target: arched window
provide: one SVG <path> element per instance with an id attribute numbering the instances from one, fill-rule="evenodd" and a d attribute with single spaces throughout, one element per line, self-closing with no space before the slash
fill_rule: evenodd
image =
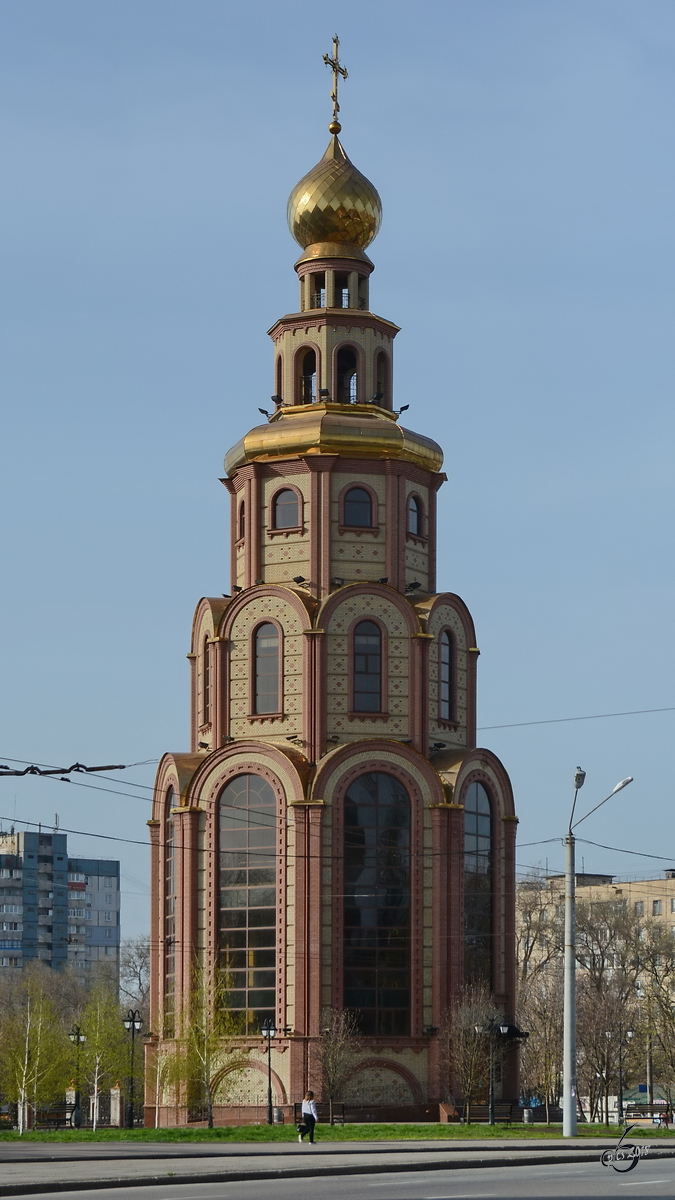
<path id="1" fill-rule="evenodd" d="M 389 359 L 385 353 L 379 352 L 376 357 L 375 364 L 375 393 L 379 398 L 377 402 L 383 407 L 389 407 Z"/>
<path id="2" fill-rule="evenodd" d="M 337 361 L 336 399 L 338 403 L 353 403 L 357 401 L 357 359 L 355 351 L 351 347 L 345 346 L 338 350 Z"/>
<path id="3" fill-rule="evenodd" d="M 210 649 L 208 635 L 205 635 L 203 643 L 202 674 L 202 724 L 206 724 L 210 722 L 211 718 L 211 682 Z"/>
<path id="4" fill-rule="evenodd" d="M 452 636 L 449 631 L 445 630 L 440 634 L 439 645 L 439 715 L 441 720 L 452 721 L 454 717 L 454 649 Z"/>
<path id="5" fill-rule="evenodd" d="M 493 905 L 492 822 L 490 798 L 487 791 L 481 783 L 475 782 L 468 787 L 464 800 L 464 883 L 465 939 L 465 983 L 483 983 L 489 988 L 492 983 Z"/>
<path id="6" fill-rule="evenodd" d="M 259 626 L 255 635 L 255 669 L 254 673 L 255 687 L 255 714 L 263 714 L 276 713 L 280 711 L 279 682 L 279 635 L 277 627 L 269 622 Z"/>
<path id="7" fill-rule="evenodd" d="M 165 977 L 164 982 L 164 1036 L 170 1038 L 175 1037 L 175 940 L 176 926 L 175 922 L 176 900 L 176 862 L 175 823 L 170 811 L 174 805 L 174 788 L 169 786 L 166 794 L 164 832 L 164 893 L 163 936 L 165 953 L 164 962 Z"/>
<path id="8" fill-rule="evenodd" d="M 344 823 L 344 926 L 343 951 L 344 1007 L 356 1013 L 359 1021 L 359 1032 L 365 1036 L 407 1036 L 410 1030 L 410 801 L 403 784 L 388 774 L 375 772 L 359 776 L 350 787 L 345 798 Z"/>
<path id="9" fill-rule="evenodd" d="M 276 394 L 279 398 L 283 398 L 283 361 L 281 356 L 278 356 L 276 363 Z"/>
<path id="10" fill-rule="evenodd" d="M 413 494 L 408 497 L 407 510 L 407 528 L 408 532 L 415 535 L 422 536 L 423 532 L 423 513 L 422 504 L 419 498 Z"/>
<path id="11" fill-rule="evenodd" d="M 353 638 L 353 712 L 381 712 L 381 687 L 382 635 L 379 627 L 373 621 L 362 621 L 355 628 Z"/>
<path id="12" fill-rule="evenodd" d="M 276 897 L 277 867 L 276 863 L 277 817 L 276 798 L 272 787 L 256 774 L 243 774 L 230 781 L 220 795 L 220 918 L 219 947 L 227 1010 L 242 1014 L 242 1032 L 259 1032 L 266 1017 L 275 1020 L 276 960 Z"/>
<path id="13" fill-rule="evenodd" d="M 300 403 L 307 404 L 316 402 L 317 394 L 317 377 L 316 352 L 312 349 L 308 349 L 303 356 L 301 366 L 300 391 Z"/>
<path id="14" fill-rule="evenodd" d="M 245 502 L 243 499 L 239 507 L 238 530 L 238 534 L 239 540 L 244 539 L 246 530 L 246 523 Z"/>
<path id="15" fill-rule="evenodd" d="M 275 495 L 273 509 L 273 528 L 278 529 L 295 528 L 299 527 L 299 506 L 297 493 L 291 489 L 284 489 Z"/>
<path id="16" fill-rule="evenodd" d="M 364 488 L 356 487 L 348 490 L 344 496 L 343 509 L 343 525 L 362 528 L 372 528 L 372 498 L 369 492 Z"/>

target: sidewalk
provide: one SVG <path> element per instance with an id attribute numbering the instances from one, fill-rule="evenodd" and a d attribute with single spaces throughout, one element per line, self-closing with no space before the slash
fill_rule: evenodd
<path id="1" fill-rule="evenodd" d="M 353 1143 L 279 1144 L 231 1143 L 225 1147 L 192 1144 L 88 1144 L 76 1147 L 71 1144 L 0 1143 L 0 1197 L 52 1192 L 160 1185 L 170 1182 L 217 1183 L 327 1175 L 344 1175 L 534 1165 L 597 1161 L 602 1150 L 617 1144 L 611 1139 L 583 1139 L 562 1143 L 553 1139 L 535 1145 L 530 1141 L 478 1142 L 395 1142 Z M 675 1143 L 649 1139 L 650 1157 L 675 1157 Z"/>

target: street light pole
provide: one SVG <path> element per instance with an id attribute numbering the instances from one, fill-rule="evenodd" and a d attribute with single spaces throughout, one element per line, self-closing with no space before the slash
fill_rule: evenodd
<path id="1" fill-rule="evenodd" d="M 80 1048 L 82 1044 L 86 1042 L 86 1035 L 82 1034 L 80 1025 L 74 1025 L 69 1035 L 71 1042 L 75 1045 L 76 1051 L 76 1076 L 75 1103 L 73 1111 L 71 1115 L 71 1123 L 73 1127 L 80 1128 L 81 1124 L 81 1101 L 80 1078 Z"/>
<path id="2" fill-rule="evenodd" d="M 575 823 L 574 818 L 578 793 L 585 781 L 585 772 L 578 766 L 574 778 L 574 796 L 566 839 L 565 904 L 564 987 L 563 1105 L 563 1137 L 574 1137 L 577 1133 L 576 1024 L 576 913 L 575 828 L 619 791 L 632 782 L 632 777 L 627 777 L 618 784 L 608 796 Z"/>
<path id="3" fill-rule="evenodd" d="M 130 1079 L 128 1115 L 127 1120 L 127 1128 L 134 1129 L 134 1100 L 135 1078 L 135 1034 L 141 1030 L 143 1023 L 140 1010 L 129 1009 L 127 1016 L 123 1022 L 125 1029 L 131 1033 Z"/>

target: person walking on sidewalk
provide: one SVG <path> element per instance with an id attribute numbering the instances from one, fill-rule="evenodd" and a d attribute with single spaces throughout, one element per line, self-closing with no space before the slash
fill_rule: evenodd
<path id="1" fill-rule="evenodd" d="M 309 1135 L 309 1140 L 310 1144 L 314 1145 L 314 1129 L 317 1119 L 317 1110 L 313 1091 L 307 1091 L 302 1103 L 302 1114 L 303 1124 L 298 1126 L 298 1140 L 301 1144 L 305 1135 Z"/>

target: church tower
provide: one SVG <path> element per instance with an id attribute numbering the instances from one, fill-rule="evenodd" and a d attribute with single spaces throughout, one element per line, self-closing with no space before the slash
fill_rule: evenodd
<path id="1" fill-rule="evenodd" d="M 196 967 L 225 981 L 225 1004 L 239 1017 L 242 1039 L 252 1051 L 246 1077 L 216 1110 L 216 1123 L 228 1121 L 229 1104 L 261 1102 L 268 1077 L 260 1029 L 269 1021 L 278 1030 L 271 1050 L 275 1105 L 288 1107 L 311 1087 L 321 1096 L 315 1048 L 329 1009 L 349 1009 L 357 1018 L 363 1047 L 344 1099 L 357 1104 L 394 1104 L 413 1117 L 449 1095 L 439 1035 L 464 984 L 484 982 L 507 1021 L 514 1015 L 514 857 L 516 825 L 511 787 L 504 767 L 489 750 L 476 748 L 476 638 L 470 612 L 457 594 L 436 591 L 436 494 L 446 479 L 437 442 L 402 425 L 394 397 L 394 342 L 399 327 L 371 310 L 372 261 L 366 252 L 378 232 L 382 211 L 378 191 L 350 161 L 339 139 L 337 84 L 343 74 L 334 44 L 334 109 L 327 152 L 290 193 L 287 221 L 302 251 L 295 265 L 299 286 L 298 310 L 279 318 L 269 331 L 273 344 L 273 410 L 226 454 L 224 483 L 230 502 L 231 594 L 199 601 L 190 649 L 192 712 L 190 753 L 166 753 L 158 769 L 152 822 L 152 1029 L 158 1032 L 150 1056 L 176 1036 Z M 160 1097 L 160 1124 L 187 1121 Z M 515 1070 L 504 1069 L 500 1094 L 514 1098 Z M 154 1124 L 154 1072 L 149 1070 L 149 1110 Z"/>

